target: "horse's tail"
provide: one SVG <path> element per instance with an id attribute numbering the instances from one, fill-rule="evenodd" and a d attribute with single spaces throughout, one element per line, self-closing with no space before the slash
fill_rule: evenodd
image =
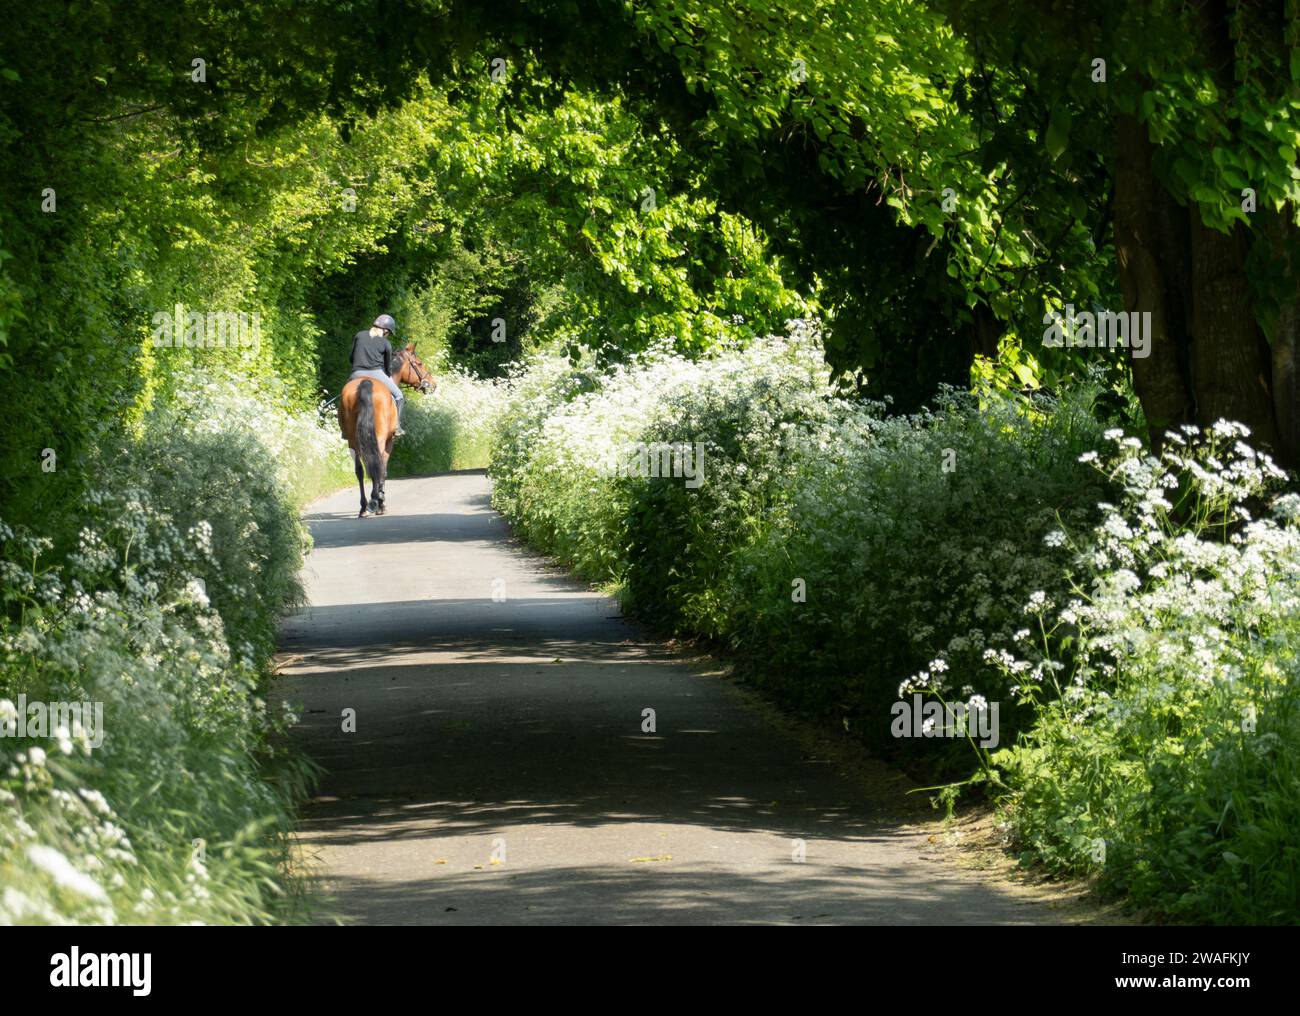
<path id="1" fill-rule="evenodd" d="M 358 452 L 373 483 L 378 484 L 381 480 L 381 460 L 373 399 L 373 381 L 367 380 L 358 385 L 356 401 L 356 426 L 355 430 Z"/>

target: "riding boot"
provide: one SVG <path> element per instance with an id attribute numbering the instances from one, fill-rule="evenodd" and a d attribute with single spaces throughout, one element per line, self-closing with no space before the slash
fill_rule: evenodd
<path id="1" fill-rule="evenodd" d="M 406 433 L 402 426 L 402 418 L 406 404 L 405 399 L 397 401 L 398 418 L 397 427 L 395 432 L 395 436 L 402 436 Z"/>

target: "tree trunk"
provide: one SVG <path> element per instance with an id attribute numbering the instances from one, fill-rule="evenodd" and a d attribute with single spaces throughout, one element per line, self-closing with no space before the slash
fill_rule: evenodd
<path id="1" fill-rule="evenodd" d="M 1126 310 L 1151 313 L 1151 337 L 1150 356 L 1131 359 L 1134 386 L 1147 419 L 1152 443 L 1158 450 L 1165 431 L 1192 420 L 1193 407 L 1184 364 L 1185 333 L 1171 329 L 1172 321 L 1183 322 L 1183 293 L 1172 292 L 1161 261 L 1162 249 L 1171 247 L 1161 230 L 1157 209 L 1170 200 L 1152 174 L 1152 147 L 1145 127 L 1132 116 L 1122 115 L 1117 119 L 1115 191 L 1113 205 L 1116 253 Z"/>
<path id="2" fill-rule="evenodd" d="M 1198 421 L 1205 427 L 1220 419 L 1236 420 L 1251 427 L 1250 444 L 1278 452 L 1278 432 L 1274 415 L 1273 358 L 1256 318 L 1256 300 L 1246 268 L 1250 247 L 1249 228 L 1237 223 L 1228 234 L 1205 227 L 1194 200 L 1190 209 L 1192 281 L 1192 385 Z M 1208 61 L 1208 68 L 1225 96 L 1236 86 L 1237 54 L 1233 39 L 1232 5 L 1225 0 L 1193 0 L 1191 6 L 1200 46 Z"/>
<path id="3" fill-rule="evenodd" d="M 1177 349 L 1179 371 L 1193 407 L 1194 395 L 1190 389 L 1191 324 L 1193 313 L 1192 297 L 1193 293 L 1189 218 L 1185 206 L 1178 203 L 1168 189 L 1156 183 L 1154 199 L 1154 220 L 1159 242 L 1157 253 L 1166 288 L 1166 325 Z"/>
<path id="4" fill-rule="evenodd" d="M 1300 350 L 1300 302 L 1292 301 L 1281 313 L 1277 332 L 1272 343 L 1272 359 L 1274 406 L 1278 434 L 1277 455 L 1280 464 L 1289 468 L 1300 468 L 1300 374 L 1297 369 L 1297 355 Z"/>
<path id="5" fill-rule="evenodd" d="M 1262 273 L 1252 272 L 1256 285 L 1267 284 L 1280 299 L 1276 319 L 1271 321 L 1267 335 L 1270 345 L 1274 416 L 1277 429 L 1277 460 L 1289 468 L 1300 468 L 1300 378 L 1297 361 L 1300 350 L 1300 230 L 1287 214 L 1269 210 L 1261 212 L 1260 239 L 1256 255 L 1263 255 L 1273 271 Z"/>
<path id="6" fill-rule="evenodd" d="M 1251 428 L 1253 445 L 1277 450 L 1277 432 L 1273 414 L 1272 365 L 1267 344 L 1256 321 L 1250 282 L 1245 269 L 1249 246 L 1245 227 L 1237 226 L 1227 235 L 1202 224 L 1198 208 L 1190 208 L 1192 241 L 1192 333 L 1193 339 L 1192 378 L 1198 421 L 1205 427 L 1220 419 L 1239 421 Z"/>
<path id="7" fill-rule="evenodd" d="M 980 355 L 993 359 L 997 358 L 999 341 L 1006 329 L 986 305 L 980 303 L 971 308 L 972 322 L 966 329 L 967 341 L 967 365 L 972 364 L 976 356 Z"/>

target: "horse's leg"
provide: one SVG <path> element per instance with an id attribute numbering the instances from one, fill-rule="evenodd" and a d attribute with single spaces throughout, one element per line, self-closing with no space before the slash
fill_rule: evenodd
<path id="1" fill-rule="evenodd" d="M 361 507 L 360 508 L 359 517 L 364 517 L 367 510 L 367 502 L 365 493 L 364 476 L 363 467 L 361 457 L 355 448 L 349 448 L 354 460 L 355 471 L 359 486 Z"/>
<path id="2" fill-rule="evenodd" d="M 378 486 L 378 513 L 383 514 L 386 510 L 386 475 L 388 455 L 381 451 L 380 462 L 380 474 Z"/>
<path id="3" fill-rule="evenodd" d="M 356 451 L 372 481 L 371 497 L 368 506 L 372 512 L 376 507 L 374 485 L 378 478 L 379 441 L 377 428 L 383 416 L 383 401 L 389 399 L 386 392 L 372 379 L 362 379 L 357 385 L 355 439 Z M 364 517 L 368 511 L 363 481 L 361 487 L 362 506 L 359 516 Z M 357 477 L 361 477 L 360 466 Z"/>
<path id="4" fill-rule="evenodd" d="M 380 515 L 384 514 L 383 494 L 382 441 L 377 435 L 378 454 L 371 463 L 371 481 L 370 509 L 373 514 Z"/>
<path id="5" fill-rule="evenodd" d="M 395 423 L 393 428 L 389 433 L 382 447 L 380 461 L 379 503 L 381 512 L 385 511 L 387 469 L 393 446 L 395 435 Z"/>

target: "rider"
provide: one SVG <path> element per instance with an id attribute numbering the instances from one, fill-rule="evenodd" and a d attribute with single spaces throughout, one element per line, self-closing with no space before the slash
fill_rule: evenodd
<path id="1" fill-rule="evenodd" d="M 401 417 L 404 406 L 404 397 L 392 376 L 394 354 L 389 340 L 396 328 L 396 321 L 389 314 L 380 314 L 369 329 L 358 332 L 354 337 L 350 356 L 352 369 L 349 380 L 361 377 L 371 378 L 384 384 L 395 400 L 398 413 L 398 424 L 396 435 L 402 435 Z"/>

